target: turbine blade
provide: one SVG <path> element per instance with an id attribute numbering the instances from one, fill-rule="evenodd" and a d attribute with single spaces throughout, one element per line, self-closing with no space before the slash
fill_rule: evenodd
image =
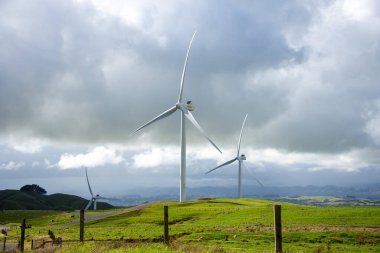
<path id="1" fill-rule="evenodd" d="M 262 187 L 264 187 L 264 185 L 259 181 L 261 180 L 258 180 L 254 174 L 251 170 L 251 169 L 245 166 L 244 162 L 242 162 L 242 164 L 245 170 L 246 170 L 250 173 L 248 174 L 251 174 L 255 181 Z"/>
<path id="2" fill-rule="evenodd" d="M 174 106 L 172 107 L 166 111 L 156 117 L 143 125 L 136 130 L 135 129 L 135 133 L 140 130 L 153 123 L 157 121 L 166 117 L 167 117 L 173 113 L 178 109 L 176 108 L 178 107 Z"/>
<path id="3" fill-rule="evenodd" d="M 195 119 L 191 112 L 188 109 L 183 106 L 180 107 L 181 110 L 184 114 L 190 121 L 202 134 L 221 154 L 222 152 L 216 145 L 206 134 Z"/>
<path id="4" fill-rule="evenodd" d="M 241 143 L 242 134 L 246 119 L 247 119 L 248 114 L 246 114 L 246 115 L 243 122 L 241 130 L 239 139 L 237 149 L 237 155 L 239 158 L 240 153 L 240 149 Z"/>
<path id="5" fill-rule="evenodd" d="M 204 174 L 207 174 L 219 168 L 227 165 L 232 163 L 237 160 L 237 157 L 224 163 L 218 166 L 211 170 L 210 170 Z"/>
<path id="6" fill-rule="evenodd" d="M 92 197 L 93 197 L 93 193 L 89 182 L 87 171 L 87 166 L 85 169 L 86 173 L 86 177 L 89 189 L 91 196 Z"/>
<path id="7" fill-rule="evenodd" d="M 189 45 L 186 56 L 182 73 L 181 81 L 180 85 L 180 89 L 179 94 L 178 103 L 182 102 L 183 85 L 185 76 L 186 68 L 188 59 L 191 46 L 196 33 L 196 31 L 195 31 L 189 44 Z"/>
<path id="8" fill-rule="evenodd" d="M 91 205 L 92 201 L 92 198 L 86 206 L 84 210 L 88 210 Z"/>

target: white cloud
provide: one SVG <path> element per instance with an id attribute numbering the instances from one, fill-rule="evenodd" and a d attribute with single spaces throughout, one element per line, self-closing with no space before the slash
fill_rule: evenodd
<path id="1" fill-rule="evenodd" d="M 221 159 L 229 154 L 233 154 L 234 153 L 229 151 L 231 150 L 222 150 L 222 155 L 213 147 L 205 140 L 205 146 L 192 146 L 187 148 L 188 158 L 189 163 L 194 162 L 198 160 L 212 160 L 221 161 Z M 235 150 L 235 154 L 236 156 L 236 152 Z"/>
<path id="2" fill-rule="evenodd" d="M 147 168 L 165 166 L 169 166 L 173 165 L 178 166 L 180 165 L 180 147 L 170 146 L 164 147 L 154 147 L 150 149 L 147 149 L 143 147 L 139 147 L 139 150 L 133 150 L 138 153 L 132 156 L 133 163 L 131 164 L 136 168 Z M 186 158 L 188 166 L 203 160 L 209 160 L 222 161 L 223 156 L 213 147 L 207 144 L 204 146 L 188 146 L 187 151 Z M 225 155 L 229 153 L 224 153 Z"/>
<path id="3" fill-rule="evenodd" d="M 376 5 L 373 1 L 369 0 L 345 0 L 343 1 L 338 1 L 337 4 L 342 5 L 343 12 L 350 18 L 357 20 L 362 20 L 367 18 L 372 15 L 374 10 L 376 9 Z"/>
<path id="4" fill-rule="evenodd" d="M 249 149 L 247 156 L 247 161 L 259 165 L 262 170 L 262 164 L 268 163 L 286 167 L 292 170 L 301 170 L 306 169 L 311 171 L 322 170 L 356 171 L 371 166 L 375 166 L 380 164 L 380 150 L 364 149 L 358 149 L 336 154 L 328 154 L 306 153 L 294 152 L 290 153 L 272 149 L 255 150 Z"/>
<path id="5" fill-rule="evenodd" d="M 108 164 L 118 164 L 124 161 L 124 159 L 118 151 L 111 148 L 107 147 L 100 146 L 95 148 L 89 152 L 84 154 L 72 154 L 66 153 L 61 156 L 57 166 L 62 169 L 68 169 L 84 167 L 91 167 L 104 166 Z"/>
<path id="6" fill-rule="evenodd" d="M 10 136 L 8 141 L 9 145 L 10 146 L 15 150 L 20 152 L 33 154 L 41 152 L 43 147 L 43 143 L 40 139 L 36 138 L 20 138 L 22 137 L 17 138 L 13 136 Z"/>
<path id="7" fill-rule="evenodd" d="M 1 164 L 0 167 L 0 169 L 7 170 L 16 170 L 20 168 L 25 166 L 25 163 L 23 162 L 19 162 L 9 161 L 11 162 Z"/>
<path id="8" fill-rule="evenodd" d="M 151 149 L 135 155 L 132 157 L 133 161 L 133 166 L 135 167 L 142 168 L 159 167 L 157 166 L 172 165 L 179 164 L 180 160 L 179 161 L 180 156 L 179 149 L 174 147 L 167 147 L 159 148 L 161 147 L 155 147 Z"/>

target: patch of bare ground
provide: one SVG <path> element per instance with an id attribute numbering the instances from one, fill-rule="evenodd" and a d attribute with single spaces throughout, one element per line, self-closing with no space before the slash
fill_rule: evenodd
<path id="1" fill-rule="evenodd" d="M 312 226 L 308 227 L 283 227 L 283 232 L 313 232 L 334 231 L 361 231 L 376 232 L 380 232 L 380 227 L 353 226 Z M 264 232 L 272 232 L 274 228 L 273 227 L 255 226 L 248 226 L 244 228 L 214 228 L 210 229 L 210 231 L 219 232 L 217 231 L 234 232 L 251 232 L 255 233 Z"/>
<path id="2" fill-rule="evenodd" d="M 286 232 L 306 232 L 310 231 L 314 232 L 329 231 L 363 231 L 376 232 L 380 232 L 380 227 L 375 227 L 355 226 L 316 226 L 314 227 L 300 227 L 284 228 L 285 233 Z"/>

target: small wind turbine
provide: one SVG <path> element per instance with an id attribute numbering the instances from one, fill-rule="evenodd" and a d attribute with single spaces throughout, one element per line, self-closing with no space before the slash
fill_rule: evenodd
<path id="1" fill-rule="evenodd" d="M 91 199 L 87 205 L 86 204 L 85 211 L 86 209 L 87 211 L 93 202 L 93 210 L 96 210 L 97 206 L 97 200 L 99 199 L 103 199 L 98 193 L 95 197 L 93 194 L 89 181 L 88 177 L 87 168 L 85 168 L 86 176 L 87 181 L 89 189 L 91 195 Z"/>
<path id="2" fill-rule="evenodd" d="M 206 134 L 195 119 L 191 112 L 194 110 L 192 102 L 188 101 L 185 103 L 182 102 L 182 97 L 184 80 L 185 76 L 187 62 L 189 55 L 190 49 L 196 32 L 194 32 L 188 48 L 185 60 L 181 78 L 179 94 L 177 103 L 172 107 L 137 129 L 136 132 L 149 125 L 174 113 L 175 111 L 180 110 L 181 112 L 181 156 L 180 179 L 180 202 L 186 201 L 186 146 L 185 121 L 185 117 L 194 125 L 209 142 L 221 153 L 221 151 L 216 145 Z"/>
<path id="3" fill-rule="evenodd" d="M 238 164 L 238 198 L 241 198 L 242 196 L 242 169 L 240 168 L 244 167 L 247 169 L 244 164 L 243 161 L 246 160 L 246 156 L 243 154 L 240 155 L 240 149 L 242 134 L 245 122 L 247 118 L 248 114 L 246 114 L 242 126 L 238 143 L 237 148 L 237 156 L 233 159 L 226 162 L 207 172 L 205 173 L 207 174 L 217 169 L 232 163 L 236 161 L 236 159 L 239 163 Z M 255 178 L 256 181 L 262 186 L 263 186 L 261 182 Z"/>

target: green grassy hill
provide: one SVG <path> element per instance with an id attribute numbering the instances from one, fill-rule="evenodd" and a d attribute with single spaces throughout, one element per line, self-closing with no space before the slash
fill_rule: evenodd
<path id="1" fill-rule="evenodd" d="M 17 190 L 2 190 L 0 193 L 0 210 L 75 210 L 84 208 L 87 204 L 89 200 L 76 196 L 72 195 L 62 194 L 61 193 L 49 195 L 42 195 L 32 192 L 25 192 Z M 100 210 L 111 209 L 115 207 L 107 203 L 101 202 L 97 202 L 97 208 Z"/>
<path id="2" fill-rule="evenodd" d="M 129 212 L 126 208 L 124 213 L 86 222 L 85 229 L 85 244 L 77 244 L 64 246 L 57 252 L 234 252 L 273 252 L 274 247 L 273 220 L 273 207 L 275 203 L 270 201 L 250 199 L 234 200 L 230 199 L 195 200 L 183 203 L 168 202 L 164 203 L 154 203 L 142 209 Z M 347 206 L 343 207 L 320 207 L 281 203 L 282 209 L 283 239 L 283 248 L 285 252 L 380 252 L 380 207 Z M 61 225 L 78 219 L 78 213 L 72 212 L 43 212 L 3 211 L 0 215 L 0 224 L 19 224 L 22 218 L 27 218 L 27 223 L 32 224 L 32 228 L 27 231 L 29 241 L 43 238 L 47 239 L 46 230 L 50 229 L 64 240 L 78 240 L 79 225 L 74 223 L 68 227 Z M 171 246 L 162 245 L 163 225 L 163 205 L 169 205 L 169 225 L 171 240 Z M 85 214 L 93 217 L 114 211 L 90 211 Z M 11 231 L 10 236 L 17 235 L 17 231 Z M 133 250 L 129 247 L 138 247 Z"/>

